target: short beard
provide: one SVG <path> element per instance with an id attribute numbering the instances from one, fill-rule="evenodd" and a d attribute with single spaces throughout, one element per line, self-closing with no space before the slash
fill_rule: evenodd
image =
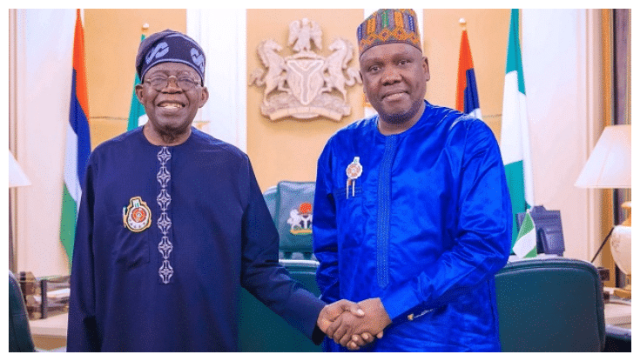
<path id="1" fill-rule="evenodd" d="M 396 125 L 400 125 L 409 122 L 419 111 L 422 103 L 418 103 L 414 106 L 413 106 L 405 112 L 403 113 L 389 114 L 385 114 L 384 120 L 388 123 Z"/>

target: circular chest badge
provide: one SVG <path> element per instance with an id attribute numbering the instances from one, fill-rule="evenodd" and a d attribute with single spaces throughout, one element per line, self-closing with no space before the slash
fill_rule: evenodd
<path id="1" fill-rule="evenodd" d="M 145 202 L 140 199 L 142 198 L 137 196 L 130 199 L 129 205 L 123 210 L 123 221 L 126 228 L 133 232 L 141 232 L 150 227 L 151 223 L 151 212 L 149 208 Z"/>
<path id="2" fill-rule="evenodd" d="M 360 177 L 363 171 L 363 168 L 361 164 L 358 156 L 355 156 L 352 162 L 347 166 L 346 171 L 347 178 L 345 196 L 346 194 L 346 198 L 349 198 L 349 189 L 351 186 L 351 197 L 355 196 L 355 183 L 356 179 Z"/>
<path id="3" fill-rule="evenodd" d="M 348 166 L 346 170 L 346 174 L 347 176 L 350 180 L 354 180 L 361 176 L 363 168 L 359 161 L 359 157 L 356 156 L 352 162 Z"/>

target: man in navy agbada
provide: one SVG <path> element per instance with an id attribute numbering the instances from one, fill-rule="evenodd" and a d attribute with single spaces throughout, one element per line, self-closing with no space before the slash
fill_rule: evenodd
<path id="1" fill-rule="evenodd" d="M 248 157 L 238 149 L 193 128 L 192 122 L 199 108 L 205 104 L 209 95 L 204 83 L 205 54 L 194 40 L 178 32 L 168 30 L 149 36 L 141 43 L 136 60 L 136 70 L 143 83 L 136 87 L 136 93 L 150 120 L 145 125 L 101 144 L 91 153 L 78 218 L 72 266 L 67 351 L 236 351 L 238 347 L 238 303 L 241 285 L 306 336 L 319 343 L 332 320 L 343 312 L 361 313 L 355 304 L 345 301 L 327 305 L 290 278 L 285 269 L 278 264 L 278 235 L 257 183 Z"/>
<path id="2" fill-rule="evenodd" d="M 320 263 L 316 277 L 324 300 L 330 302 L 344 298 L 358 302 L 366 316 L 356 321 L 350 314 L 343 314 L 328 330 L 341 345 L 328 341 L 324 346 L 329 350 L 339 350 L 364 332 L 383 337 L 363 349 L 367 351 L 499 351 L 500 347 L 494 276 L 507 262 L 511 243 L 511 205 L 499 147 L 491 130 L 481 121 L 454 110 L 430 104 L 424 99 L 430 74 L 427 59 L 423 55 L 416 16 L 414 10 L 382 9 L 369 16 L 358 28 L 360 70 L 366 97 L 378 114 L 354 123 L 339 131 L 329 139 L 319 159 L 314 206 L 314 252 Z"/>

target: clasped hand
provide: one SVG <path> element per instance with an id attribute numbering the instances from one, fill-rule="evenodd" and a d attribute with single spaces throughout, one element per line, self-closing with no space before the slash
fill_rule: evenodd
<path id="1" fill-rule="evenodd" d="M 357 350 L 361 347 L 383 336 L 383 329 L 392 322 L 391 321 L 379 298 L 373 298 L 356 303 L 346 300 L 341 300 L 325 306 L 318 318 L 318 327 L 328 336 L 341 345 L 351 350 Z"/>

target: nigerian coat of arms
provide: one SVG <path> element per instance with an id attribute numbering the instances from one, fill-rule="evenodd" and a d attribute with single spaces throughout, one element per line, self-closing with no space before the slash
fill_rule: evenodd
<path id="1" fill-rule="evenodd" d="M 347 101 L 347 88 L 361 82 L 360 74 L 357 69 L 347 66 L 353 57 L 354 47 L 350 42 L 342 38 L 335 39 L 328 47 L 332 52 L 326 58 L 316 53 L 311 48 L 322 49 L 322 32 L 319 25 L 314 21 L 305 18 L 291 22 L 289 26 L 288 44 L 295 53 L 284 57 L 279 54 L 284 48 L 274 40 L 268 38 L 259 44 L 257 52 L 264 67 L 256 69 L 250 74 L 249 84 L 264 87 L 263 100 L 261 106 L 261 113 L 273 121 L 289 117 L 300 119 L 310 119 L 322 116 L 338 122 L 342 117 L 350 114 L 351 108 Z"/>

